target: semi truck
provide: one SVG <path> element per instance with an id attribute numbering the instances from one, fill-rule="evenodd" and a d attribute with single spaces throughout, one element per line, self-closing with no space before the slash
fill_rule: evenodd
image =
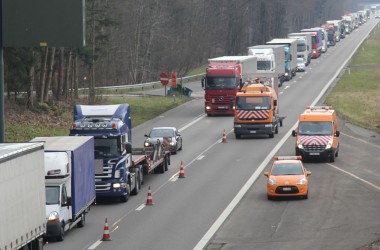
<path id="1" fill-rule="evenodd" d="M 43 237 L 46 232 L 45 201 L 44 168 L 44 148 L 42 143 L 0 143 L 0 212 L 1 216 L 0 231 L 0 249 L 32 249 L 43 250 Z"/>
<path id="2" fill-rule="evenodd" d="M 272 139 L 278 132 L 278 127 L 282 125 L 282 119 L 279 115 L 278 92 L 278 87 L 273 80 L 260 78 L 260 82 L 249 84 L 243 91 L 236 94 L 234 110 L 234 132 L 237 139 L 244 135 L 268 135 Z"/>
<path id="3" fill-rule="evenodd" d="M 137 195 L 143 183 L 143 174 L 152 172 L 161 173 L 165 172 L 170 164 L 170 151 L 164 149 L 165 147 L 159 143 L 155 146 L 144 149 L 137 148 L 132 150 L 132 124 L 129 104 L 128 103 L 113 105 L 74 105 L 74 121 L 70 130 L 70 136 L 94 136 L 94 142 L 95 172 L 93 176 L 95 179 L 95 189 L 97 198 L 118 198 L 123 202 L 128 201 L 130 195 Z"/>
<path id="4" fill-rule="evenodd" d="M 296 75 L 297 69 L 297 41 L 296 39 L 286 38 L 276 38 L 272 40 L 267 42 L 266 44 L 271 45 L 282 45 L 284 46 L 285 58 L 285 76 L 286 80 L 288 80 L 292 79 L 292 77 Z"/>
<path id="5" fill-rule="evenodd" d="M 206 70 L 206 74 L 202 81 L 202 87 L 205 91 L 205 112 L 208 116 L 222 114 L 227 114 L 232 115 L 233 111 L 230 107 L 230 102 L 234 100 L 236 94 L 240 88 L 243 81 L 245 81 L 248 75 L 255 74 L 257 71 L 257 60 L 255 56 L 222 56 L 224 57 L 213 58 L 208 60 L 209 64 Z"/>
<path id="6" fill-rule="evenodd" d="M 335 46 L 336 42 L 336 38 L 335 29 L 334 25 L 328 24 L 324 24 L 320 27 L 324 28 L 327 33 L 327 45 L 330 46 Z"/>
<path id="7" fill-rule="evenodd" d="M 306 65 L 307 65 L 310 63 L 312 55 L 312 38 L 310 33 L 308 33 L 304 32 L 306 33 L 292 33 L 288 34 L 288 38 L 293 38 L 297 39 L 297 57 L 299 58 L 303 58 Z"/>
<path id="8" fill-rule="evenodd" d="M 353 31 L 355 26 L 354 25 L 354 21 L 351 15 L 344 15 L 343 17 L 342 15 L 342 20 L 344 24 L 345 29 L 345 33 L 348 34 L 349 34 Z"/>
<path id="9" fill-rule="evenodd" d="M 308 29 L 303 29 L 299 32 L 304 33 L 310 33 L 312 37 L 312 50 L 313 50 L 312 54 L 312 58 L 317 58 L 320 56 L 321 56 L 323 44 L 323 35 L 324 35 L 321 29 L 316 30 L 312 28 L 306 28 Z"/>
<path id="10" fill-rule="evenodd" d="M 336 42 L 339 42 L 341 38 L 342 38 L 346 37 L 342 34 L 342 31 L 344 31 L 344 27 L 342 30 L 342 21 L 340 20 L 328 20 L 327 19 L 326 24 L 332 25 L 334 26 L 335 34 L 335 38 Z"/>
<path id="11" fill-rule="evenodd" d="M 94 158 L 94 138 L 89 136 L 83 137 L 56 136 L 54 137 L 35 137 L 32 142 L 44 142 L 44 153 L 46 205 L 47 231 L 45 236 L 48 238 L 55 238 L 59 241 L 64 241 L 64 233 L 76 226 L 81 227 L 85 226 L 85 220 L 86 214 L 95 200 L 95 186 L 94 173 L 95 169 Z"/>
<path id="12" fill-rule="evenodd" d="M 257 45 L 255 46 L 248 47 L 248 55 L 252 55 L 257 57 L 257 74 L 259 75 L 276 78 L 276 79 L 280 88 L 285 80 L 285 62 L 284 45 Z"/>

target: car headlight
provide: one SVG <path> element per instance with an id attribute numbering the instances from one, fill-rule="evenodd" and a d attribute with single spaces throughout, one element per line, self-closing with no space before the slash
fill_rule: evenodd
<path id="1" fill-rule="evenodd" d="M 332 140 L 328 140 L 330 141 L 328 142 L 325 149 L 330 149 L 332 146 Z"/>
<path id="2" fill-rule="evenodd" d="M 176 143 L 177 142 L 171 141 L 170 144 L 172 146 L 174 146 Z"/>
<path id="3" fill-rule="evenodd" d="M 49 215 L 48 220 L 50 222 L 56 221 L 59 221 L 59 215 L 58 213 L 54 211 L 55 212 L 51 212 Z"/>
<path id="4" fill-rule="evenodd" d="M 307 179 L 305 177 L 301 179 L 296 183 L 298 185 L 302 185 L 307 183 Z"/>
<path id="5" fill-rule="evenodd" d="M 286 71 L 285 76 L 288 76 L 288 72 L 287 73 Z"/>
<path id="6" fill-rule="evenodd" d="M 149 147 L 150 146 L 150 142 L 146 142 L 148 141 L 144 142 L 144 147 Z"/>
<path id="7" fill-rule="evenodd" d="M 271 185 L 277 185 L 277 182 L 269 178 L 268 180 L 268 184 Z"/>
<path id="8" fill-rule="evenodd" d="M 300 143 L 301 142 L 297 140 L 297 146 L 299 149 L 303 149 L 303 145 Z"/>

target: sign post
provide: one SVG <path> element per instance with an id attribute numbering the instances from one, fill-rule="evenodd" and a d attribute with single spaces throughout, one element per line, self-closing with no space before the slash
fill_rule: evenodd
<path id="1" fill-rule="evenodd" d="M 160 74 L 160 78 L 161 84 L 165 87 L 165 91 L 164 96 L 166 96 L 166 86 L 168 85 L 169 81 L 168 74 L 164 72 Z"/>

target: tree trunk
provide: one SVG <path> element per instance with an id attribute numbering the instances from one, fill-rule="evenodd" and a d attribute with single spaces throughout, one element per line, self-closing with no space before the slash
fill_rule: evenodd
<path id="1" fill-rule="evenodd" d="M 30 70 L 29 71 L 29 78 L 30 82 L 27 93 L 27 108 L 29 109 L 33 107 L 33 90 L 34 76 L 35 74 L 34 70 L 34 66 L 31 66 Z"/>
<path id="2" fill-rule="evenodd" d="M 62 88 L 64 80 L 64 53 L 65 49 L 62 47 L 60 48 L 59 63 L 59 72 L 57 85 L 56 94 L 56 101 L 57 101 L 61 100 L 62 94 Z"/>
<path id="3" fill-rule="evenodd" d="M 55 47 L 51 48 L 50 61 L 50 63 L 48 69 L 48 73 L 47 80 L 45 85 L 44 96 L 43 98 L 44 102 L 48 102 L 49 93 L 50 87 L 51 89 L 51 85 L 53 74 L 53 69 L 55 61 L 55 53 L 56 49 Z"/>
<path id="4" fill-rule="evenodd" d="M 69 94 L 69 90 L 71 74 L 70 75 L 71 67 L 71 60 L 72 54 L 70 49 L 67 53 L 66 67 L 65 72 L 65 79 L 63 87 L 63 92 L 64 100 L 67 101 L 68 101 Z"/>
<path id="5" fill-rule="evenodd" d="M 38 97 L 38 101 L 40 102 L 43 102 L 44 100 L 44 96 L 46 77 L 47 64 L 48 54 L 48 47 L 46 47 L 42 49 L 43 51 L 41 55 L 41 62 L 40 81 Z"/>

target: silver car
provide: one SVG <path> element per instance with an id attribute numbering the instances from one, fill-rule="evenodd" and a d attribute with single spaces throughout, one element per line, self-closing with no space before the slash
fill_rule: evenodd
<path id="1" fill-rule="evenodd" d="M 306 66 L 303 58 L 297 58 L 297 71 L 305 72 Z"/>
<path id="2" fill-rule="evenodd" d="M 148 135 L 145 135 L 146 139 L 144 143 L 144 147 L 149 147 L 157 143 L 157 140 L 160 140 L 160 142 L 165 144 L 168 149 L 174 154 L 176 154 L 178 150 L 182 150 L 183 144 L 182 136 L 180 134 L 178 130 L 174 127 L 156 127 L 152 129 Z"/>

